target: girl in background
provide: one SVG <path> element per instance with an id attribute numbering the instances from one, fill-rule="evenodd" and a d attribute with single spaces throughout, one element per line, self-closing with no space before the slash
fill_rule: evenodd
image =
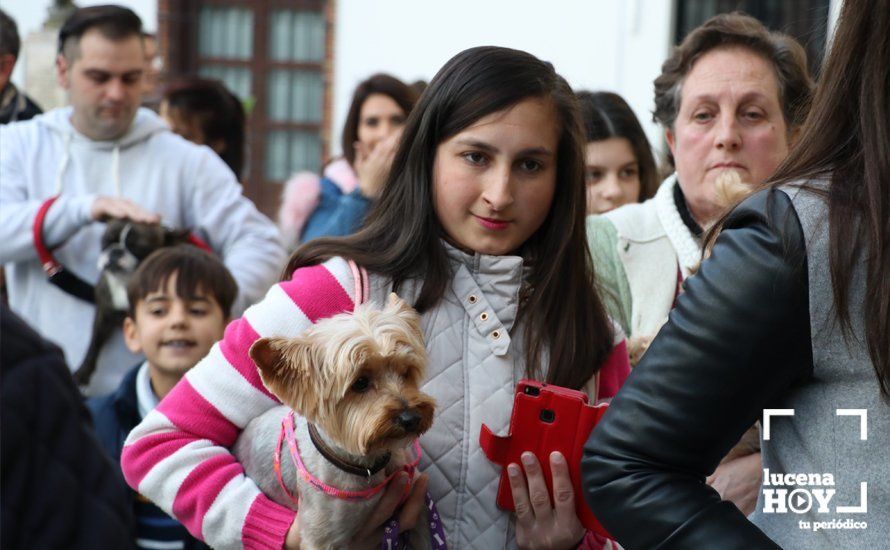
<path id="1" fill-rule="evenodd" d="M 659 183 L 658 172 L 650 144 L 638 120 L 630 107 L 621 96 L 614 93 L 581 91 L 577 95 L 586 132 L 586 150 L 587 214 L 601 214 L 630 203 L 642 202 L 654 195 Z"/>
<path id="2" fill-rule="evenodd" d="M 278 220 L 287 244 L 294 248 L 298 243 L 324 236 L 343 236 L 351 234 L 358 229 L 373 203 L 379 196 L 393 160 L 402 128 L 416 101 L 418 94 L 415 89 L 392 76 L 380 73 L 370 77 L 356 87 L 341 136 L 343 157 L 332 161 L 325 167 L 321 178 L 310 172 L 298 172 L 285 185 Z"/>
<path id="3" fill-rule="evenodd" d="M 160 114 L 167 122 L 173 131 L 192 142 L 208 146 L 216 152 L 240 180 L 243 174 L 246 118 L 244 109 L 239 99 L 218 80 L 195 78 L 189 78 L 174 82 L 165 90 L 160 107 Z"/>
<path id="4" fill-rule="evenodd" d="M 508 431 L 516 382 L 527 377 L 586 391 L 592 401 L 613 397 L 630 370 L 620 331 L 611 323 L 595 290 L 594 271 L 586 244 L 583 136 L 573 91 L 551 66 L 525 52 L 483 46 L 459 53 L 438 72 L 408 121 L 388 179 L 364 227 L 351 237 L 318 239 L 301 247 L 290 261 L 283 281 L 228 328 L 225 337 L 130 434 L 121 459 L 127 481 L 214 547 L 299 547 L 298 515 L 261 494 L 228 450 L 246 424 L 279 402 L 265 388 L 247 351 L 260 336 L 298 336 L 317 319 L 353 309 L 358 294 L 352 261 L 368 270 L 370 300 L 379 303 L 395 290 L 419 311 L 430 358 L 423 390 L 438 400 L 435 422 L 421 440 L 423 459 L 419 478 L 399 517 L 403 529 L 412 527 L 427 487 L 438 507 L 450 548 L 575 547 L 584 540 L 593 541 L 576 517 L 567 461 L 557 452 L 550 457 L 558 499 L 553 507 L 539 462 L 526 452 L 522 468 L 512 464 L 510 481 L 519 514 L 515 516 L 495 506 L 501 469 L 488 461 L 478 445 L 482 422 L 498 434 Z M 393 481 L 353 546 L 380 547 L 380 525 L 394 512 L 408 481 L 404 474 Z"/>

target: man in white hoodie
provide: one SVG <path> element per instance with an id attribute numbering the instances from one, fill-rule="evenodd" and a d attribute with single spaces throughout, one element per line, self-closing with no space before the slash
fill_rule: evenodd
<path id="1" fill-rule="evenodd" d="M 195 145 L 172 133 L 156 114 L 139 106 L 145 65 L 140 20 L 130 9 L 114 6 L 96 6 L 77 10 L 60 29 L 57 69 L 59 83 L 69 92 L 70 106 L 54 110 L 32 120 L 3 127 L 0 132 L 0 260 L 6 267 L 10 306 L 46 337 L 60 345 L 72 370 L 81 364 L 89 340 L 95 306 L 50 283 L 38 255 L 34 234 L 35 220 L 40 220 L 42 241 L 65 270 L 93 286 L 98 279 L 98 254 L 105 221 L 116 217 L 191 229 L 208 243 L 234 275 L 240 289 L 235 315 L 262 296 L 277 277 L 285 259 L 277 228 L 245 197 L 232 171 L 207 147 Z M 103 349 L 87 394 L 96 395 L 110 392 L 139 357 L 129 354 L 119 330 Z"/>

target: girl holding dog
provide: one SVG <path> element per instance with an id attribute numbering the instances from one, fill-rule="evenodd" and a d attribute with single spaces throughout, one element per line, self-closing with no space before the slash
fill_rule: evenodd
<path id="1" fill-rule="evenodd" d="M 594 273 L 585 238 L 584 138 L 574 94 L 552 66 L 526 53 L 503 48 L 481 47 L 460 52 L 439 71 L 408 120 L 388 180 L 363 229 L 350 237 L 319 239 L 302 247 L 291 258 L 284 281 L 228 328 L 225 338 L 130 435 L 121 460 L 128 482 L 214 546 L 263 548 L 298 547 L 299 515 L 263 496 L 228 450 L 244 425 L 278 402 L 264 387 L 247 351 L 259 336 L 299 334 L 319 318 L 352 309 L 360 291 L 347 258 L 370 272 L 370 299 L 381 303 L 389 291 L 396 291 L 419 311 L 429 357 L 428 378 L 422 389 L 438 401 L 433 427 L 422 438 L 421 472 L 398 516 L 403 528 L 412 527 L 427 487 L 438 507 L 450 547 L 569 547 L 591 539 L 577 519 L 566 460 L 556 452 L 550 458 L 554 476 L 554 507 L 539 464 L 530 452 L 523 456 L 523 467 L 508 467 L 517 516 L 496 508 L 500 468 L 487 461 L 478 444 L 482 422 L 501 434 L 508 430 L 516 381 L 528 377 L 587 391 L 592 401 L 613 397 L 629 370 L 621 333 L 610 321 L 595 290 Z M 402 475 L 392 482 L 356 544 L 380 545 L 380 525 L 396 510 L 408 480 Z"/>

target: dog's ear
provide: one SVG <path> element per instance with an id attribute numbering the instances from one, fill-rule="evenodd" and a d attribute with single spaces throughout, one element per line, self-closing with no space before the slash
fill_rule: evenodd
<path id="1" fill-rule="evenodd" d="M 386 310 L 397 315 L 409 324 L 410 326 L 422 340 L 423 338 L 420 326 L 420 317 L 416 310 L 394 292 L 389 294 Z"/>
<path id="2" fill-rule="evenodd" d="M 101 246 L 103 250 L 113 243 L 117 242 L 123 229 L 127 222 L 127 220 L 119 218 L 111 218 L 106 223 L 106 227 L 101 239 Z"/>
<path id="3" fill-rule="evenodd" d="M 164 240 L 164 246 L 171 246 L 187 242 L 191 231 L 188 229 L 171 229 L 165 229 Z"/>
<path id="4" fill-rule="evenodd" d="M 284 403 L 306 418 L 314 418 L 318 405 L 315 388 L 310 375 L 314 370 L 312 364 L 313 359 L 311 346 L 308 341 L 298 338 L 277 338 L 262 338 L 253 343 L 249 351 L 249 355 L 258 368 L 262 380 L 265 386 Z"/>

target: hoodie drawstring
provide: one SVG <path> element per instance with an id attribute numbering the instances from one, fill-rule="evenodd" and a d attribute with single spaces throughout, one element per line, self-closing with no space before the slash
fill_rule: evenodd
<path id="1" fill-rule="evenodd" d="M 63 176 L 69 163 L 70 157 L 70 146 L 72 139 L 72 133 L 66 133 L 65 135 L 62 160 L 56 178 L 54 196 L 61 194 Z M 120 170 L 120 144 L 116 141 L 112 154 L 111 170 L 117 198 L 122 196 Z"/>
<path id="2" fill-rule="evenodd" d="M 63 153 L 62 160 L 56 178 L 54 196 L 61 194 L 62 181 L 63 175 L 69 162 L 70 156 L 70 146 L 72 135 L 70 132 L 65 134 Z"/>
<path id="3" fill-rule="evenodd" d="M 120 144 L 116 141 L 112 154 L 112 169 L 116 195 L 118 197 L 122 197 L 121 188 L 121 182 L 119 166 L 120 160 Z"/>

